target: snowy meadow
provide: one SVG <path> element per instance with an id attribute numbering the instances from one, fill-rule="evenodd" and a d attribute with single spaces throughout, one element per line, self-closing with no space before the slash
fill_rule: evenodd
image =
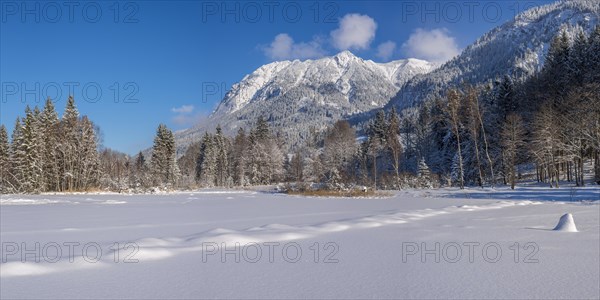
<path id="1" fill-rule="evenodd" d="M 359 198 L 325 198 L 296 196 L 260 191 L 232 190 L 203 190 L 153 195 L 93 194 L 64 195 L 3 195 L 0 204 L 2 255 L 0 278 L 2 298 L 152 298 L 161 299 L 206 298 L 593 298 L 599 298 L 600 189 L 596 187 L 555 190 L 537 187 L 523 187 L 514 191 L 507 189 L 467 189 L 411 190 L 394 192 L 387 197 Z M 564 213 L 572 213 L 578 232 L 553 231 L 559 219 Z"/>

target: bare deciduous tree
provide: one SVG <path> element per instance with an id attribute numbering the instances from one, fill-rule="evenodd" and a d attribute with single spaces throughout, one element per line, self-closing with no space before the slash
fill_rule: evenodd
<path id="1" fill-rule="evenodd" d="M 524 143 L 524 136 L 525 132 L 523 123 L 521 117 L 515 113 L 511 113 L 506 117 L 506 121 L 503 125 L 501 135 L 502 139 L 503 155 L 505 161 L 504 164 L 507 170 L 506 171 L 509 175 L 510 185 L 511 183 L 511 189 L 515 189 L 516 175 L 516 169 L 517 159 Z"/>

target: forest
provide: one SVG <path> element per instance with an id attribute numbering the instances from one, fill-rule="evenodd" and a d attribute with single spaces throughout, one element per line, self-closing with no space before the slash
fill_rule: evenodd
<path id="1" fill-rule="evenodd" d="M 443 94 L 400 112 L 394 108 L 378 111 L 373 119 L 358 127 L 341 119 L 324 131 L 313 130 L 302 145 L 289 148 L 281 134 L 270 129 L 267 121 L 259 116 L 251 129 L 240 128 L 234 137 L 225 136 L 219 126 L 214 133 L 206 132 L 202 139 L 190 145 L 181 157 L 177 157 L 174 133 L 163 124 L 158 126 L 152 149 L 130 156 L 101 146 L 100 129 L 86 116 L 80 116 L 73 97 L 69 97 L 63 116 L 59 118 L 52 100 L 48 98 L 43 109 L 26 107 L 24 117 L 17 118 L 10 140 L 5 125 L 0 126 L 0 192 L 5 193 L 28 193 L 108 190 L 122 192 L 140 192 L 208 187 L 241 187 L 258 185 L 285 184 L 293 190 L 319 189 L 341 191 L 359 188 L 380 189 L 422 188 L 508 185 L 513 188 L 524 180 L 535 181 L 559 188 L 562 182 L 571 182 L 575 185 L 600 184 L 600 25 L 588 35 L 581 31 L 571 38 L 564 32 L 558 33 L 551 44 L 542 70 L 534 76 L 525 79 L 508 74 L 475 86 L 466 81 L 445 90 Z"/>

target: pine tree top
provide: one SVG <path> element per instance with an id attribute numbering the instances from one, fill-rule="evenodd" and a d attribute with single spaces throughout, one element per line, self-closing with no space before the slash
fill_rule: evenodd
<path id="1" fill-rule="evenodd" d="M 8 144 L 8 134 L 6 128 L 4 124 L 0 124 L 0 142 L 4 143 L 5 139 Z"/>
<path id="2" fill-rule="evenodd" d="M 79 113 L 76 107 L 74 99 L 72 96 L 69 96 L 63 117 L 64 120 L 68 122 L 74 122 L 78 119 L 79 115 Z"/>
<path id="3" fill-rule="evenodd" d="M 53 102 L 50 98 L 47 98 L 43 109 L 41 114 L 44 122 L 53 122 L 51 123 L 58 121 L 58 115 L 55 109 Z"/>

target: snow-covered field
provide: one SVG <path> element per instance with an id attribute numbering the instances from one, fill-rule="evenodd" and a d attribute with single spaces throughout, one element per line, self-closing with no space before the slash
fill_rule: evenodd
<path id="1" fill-rule="evenodd" d="M 2 195 L 0 206 L 2 261 L 0 265 L 0 298 L 7 298 L 319 298 L 600 298 L 600 189 L 592 187 L 581 189 L 562 188 L 558 190 L 530 187 L 511 191 L 506 189 L 490 190 L 469 189 L 462 191 L 452 189 L 399 191 L 387 198 L 310 198 L 253 191 L 203 191 L 157 195 Z M 578 232 L 552 231 L 565 212 L 573 215 Z"/>

